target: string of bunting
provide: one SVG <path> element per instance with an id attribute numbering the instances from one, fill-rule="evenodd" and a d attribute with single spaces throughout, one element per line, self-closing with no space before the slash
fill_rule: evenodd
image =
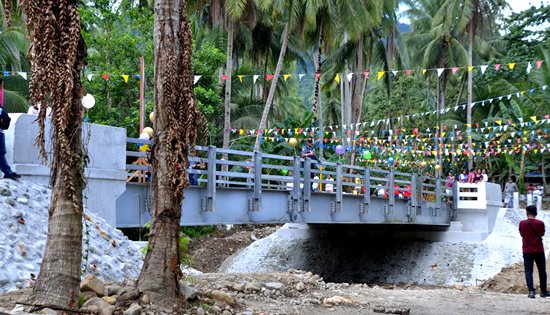
<path id="1" fill-rule="evenodd" d="M 459 66 L 436 68 L 430 68 L 404 69 L 385 71 L 376 71 L 372 69 L 368 69 L 360 72 L 354 72 L 343 74 L 337 73 L 332 79 L 338 83 L 345 77 L 350 82 L 354 76 L 361 75 L 368 79 L 371 74 L 376 73 L 377 80 L 381 80 L 385 74 L 392 74 L 395 76 L 404 75 L 411 76 L 415 74 L 425 74 L 435 72 L 439 78 L 445 71 L 450 71 L 454 76 L 461 71 L 466 71 L 470 72 L 478 68 L 483 76 L 489 68 L 496 73 L 506 68 L 511 71 L 524 66 L 526 73 L 530 73 L 533 68 L 540 69 L 544 61 L 541 60 L 522 62 L 513 62 L 505 64 L 491 64 L 463 66 Z M 141 76 L 138 74 L 117 74 L 98 72 L 94 71 L 85 75 L 90 82 L 95 78 L 101 78 L 106 81 L 116 78 L 123 80 L 127 84 L 131 77 L 140 80 Z M 280 76 L 286 81 L 290 78 L 297 78 L 299 82 L 306 76 L 313 76 L 317 82 L 324 73 L 305 74 L 307 73 L 291 74 L 287 73 Z M 244 79 L 252 79 L 254 85 L 261 76 L 257 74 L 245 75 L 237 74 L 232 76 L 232 79 L 237 79 L 242 83 Z M 197 84 L 201 77 L 217 77 L 224 81 L 230 77 L 225 74 L 220 75 L 216 74 L 196 74 L 194 77 L 194 84 Z M 18 75 L 27 80 L 29 72 L 17 71 L 2 71 L 3 76 Z M 264 78 L 267 83 L 275 76 L 272 74 L 268 74 Z"/>
<path id="2" fill-rule="evenodd" d="M 361 128 L 369 126 L 372 127 L 377 126 L 383 123 L 387 124 L 391 121 L 395 121 L 399 122 L 402 119 L 412 119 L 429 115 L 436 114 L 438 110 L 436 110 L 406 115 L 402 117 L 393 117 L 382 119 L 362 122 L 355 124 L 341 125 L 323 126 L 323 132 L 327 135 L 331 132 L 336 132 L 339 130 L 348 134 L 354 131 L 356 135 L 359 135 Z M 322 136 L 322 134 L 318 127 L 311 127 L 307 128 L 274 128 L 261 130 L 255 129 L 240 129 L 230 128 L 231 133 L 237 133 L 240 135 L 256 135 L 259 133 L 263 136 L 276 135 L 280 134 L 285 135 L 302 134 L 311 133 L 310 137 L 312 137 L 316 134 L 318 136 Z M 509 100 L 513 97 L 520 98 L 527 94 L 531 96 L 534 92 L 547 90 L 547 85 L 538 87 L 529 89 L 487 99 L 474 102 L 470 105 L 472 108 L 477 105 L 483 105 L 488 104 L 505 99 Z M 438 111 L 442 114 L 447 113 L 454 109 L 455 112 L 460 109 L 466 109 L 467 104 L 462 104 L 455 106 L 440 110 Z M 496 120 L 495 123 L 501 126 L 503 122 L 502 120 Z M 530 118 L 538 121 L 537 116 L 533 116 Z M 544 115 L 544 119 L 548 119 L 548 115 Z M 465 125 L 468 127 L 472 127 L 467 124 Z"/>

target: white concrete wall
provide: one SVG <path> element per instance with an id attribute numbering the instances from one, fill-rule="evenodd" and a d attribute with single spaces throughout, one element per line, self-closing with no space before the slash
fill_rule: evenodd
<path id="1" fill-rule="evenodd" d="M 84 203 L 89 209 L 103 218 L 112 226 L 116 226 L 116 200 L 126 189 L 125 153 L 126 149 L 126 129 L 93 124 L 83 124 L 83 137 L 85 141 L 90 131 L 88 147 L 89 161 L 85 173 L 87 187 L 84 193 L 85 197 Z M 42 164 L 39 155 L 39 151 L 35 143 L 39 125 L 35 122 L 36 116 L 21 114 L 11 114 L 12 121 L 9 129 L 5 131 L 8 162 L 14 171 L 22 175 L 24 179 L 48 185 L 50 173 L 49 167 Z M 48 122 L 46 126 L 46 150 L 51 153 L 50 129 L 52 125 Z"/>

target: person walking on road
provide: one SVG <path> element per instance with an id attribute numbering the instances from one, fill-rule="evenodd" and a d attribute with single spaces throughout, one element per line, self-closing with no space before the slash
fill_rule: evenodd
<path id="1" fill-rule="evenodd" d="M 522 238 L 522 244 L 524 264 L 524 269 L 526 282 L 528 289 L 528 298 L 535 298 L 536 293 L 533 281 L 533 274 L 534 264 L 535 262 L 539 273 L 540 289 L 540 297 L 550 297 L 550 294 L 547 290 L 547 284 L 546 261 L 542 238 L 545 233 L 545 225 L 543 221 L 536 219 L 537 213 L 537 209 L 535 205 L 531 205 L 526 208 L 527 219 L 519 222 L 519 231 Z"/>
<path id="2" fill-rule="evenodd" d="M 508 208 L 512 208 L 513 206 L 513 198 L 514 192 L 517 192 L 518 190 L 517 186 L 514 182 L 513 178 L 511 176 L 505 186 L 504 192 L 505 194 L 505 207 Z"/>

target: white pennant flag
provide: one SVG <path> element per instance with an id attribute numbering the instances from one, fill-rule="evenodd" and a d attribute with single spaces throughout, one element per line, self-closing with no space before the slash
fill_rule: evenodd
<path id="1" fill-rule="evenodd" d="M 253 75 L 253 83 L 255 84 L 257 80 L 259 77 L 259 75 Z"/>
<path id="2" fill-rule="evenodd" d="M 526 73 L 528 73 L 529 74 L 531 70 L 532 67 L 530 62 L 529 62 L 526 69 Z"/>
<path id="3" fill-rule="evenodd" d="M 510 100 L 512 96 L 512 94 L 510 94 L 507 96 L 508 100 Z"/>
<path id="4" fill-rule="evenodd" d="M 458 110 L 459 106 L 455 106 L 454 109 L 455 112 Z"/>
<path id="5" fill-rule="evenodd" d="M 352 80 L 353 74 L 354 73 L 350 73 L 346 75 L 348 82 L 350 82 Z"/>
<path id="6" fill-rule="evenodd" d="M 484 65 L 480 66 L 480 67 L 482 75 L 484 74 L 488 67 L 488 65 Z"/>
<path id="7" fill-rule="evenodd" d="M 446 69 L 442 68 L 437 68 L 437 71 L 438 77 L 441 76 L 441 75 L 444 71 Z"/>
<path id="8" fill-rule="evenodd" d="M 543 87 L 542 85 L 542 90 L 546 90 L 547 86 L 548 85 L 544 85 Z"/>
<path id="9" fill-rule="evenodd" d="M 195 75 L 194 78 L 194 84 L 196 84 L 201 77 L 200 75 Z"/>
<path id="10" fill-rule="evenodd" d="M 502 100 L 502 96 L 501 96 L 497 98 L 500 100 Z"/>
<path id="11" fill-rule="evenodd" d="M 92 81 L 93 74 L 88 74 L 87 79 L 89 80 L 87 81 Z"/>
<path id="12" fill-rule="evenodd" d="M 392 69 L 392 74 L 393 72 L 394 76 L 397 76 L 398 72 L 399 71 L 393 70 Z"/>
<path id="13" fill-rule="evenodd" d="M 297 76 L 299 76 L 299 80 L 300 82 L 303 77 L 304 76 L 306 75 L 304 74 L 300 74 Z"/>
<path id="14" fill-rule="evenodd" d="M 18 72 L 18 74 L 26 80 L 27 80 L 27 73 L 25 72 Z"/>

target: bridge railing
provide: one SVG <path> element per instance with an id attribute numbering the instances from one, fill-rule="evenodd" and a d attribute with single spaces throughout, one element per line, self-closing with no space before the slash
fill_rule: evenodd
<path id="1" fill-rule="evenodd" d="M 441 179 L 391 170 L 373 169 L 366 167 L 348 165 L 337 162 L 318 162 L 308 158 L 304 159 L 297 156 L 285 156 L 256 152 L 250 152 L 217 148 L 213 146 L 196 146 L 196 156 L 190 157 L 188 171 L 191 184 L 206 187 L 207 195 L 205 206 L 208 210 L 213 208 L 216 189 L 225 187 L 253 189 L 251 209 L 259 209 L 262 190 L 288 190 L 293 201 L 301 200 L 306 208 L 313 193 L 331 193 L 335 195 L 335 210 L 345 194 L 363 195 L 365 205 L 369 205 L 371 197 L 386 198 L 388 206 L 392 207 L 398 199 L 410 200 L 410 207 L 421 207 L 423 202 L 434 202 L 436 210 L 440 208 L 442 202 L 451 200 L 453 194 Z M 147 151 L 127 151 L 129 181 L 145 181 L 151 176 L 149 163 L 150 155 Z M 130 149 L 147 144 L 151 145 L 151 141 L 139 139 L 127 139 Z"/>

